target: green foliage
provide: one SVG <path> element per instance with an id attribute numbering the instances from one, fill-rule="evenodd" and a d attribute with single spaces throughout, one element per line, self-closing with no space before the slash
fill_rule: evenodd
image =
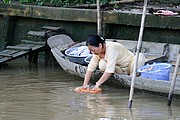
<path id="1" fill-rule="evenodd" d="M 63 1 L 61 0 L 50 0 L 49 3 L 58 4 L 56 5 L 63 6 Z"/>
<path id="2" fill-rule="evenodd" d="M 20 3 L 34 3 L 36 1 L 32 0 L 19 0 Z"/>
<path id="3" fill-rule="evenodd" d="M 36 3 L 38 5 L 43 5 L 45 3 L 55 4 L 55 5 L 63 7 L 74 6 L 84 4 L 96 4 L 96 0 L 19 0 L 20 3 Z M 101 3 L 105 3 L 113 1 L 117 1 L 115 0 L 100 0 Z M 7 1 L 9 0 L 5 0 Z"/>
<path id="4" fill-rule="evenodd" d="M 11 3 L 11 0 L 3 0 L 4 3 Z"/>
<path id="5" fill-rule="evenodd" d="M 51 1 L 47 0 L 46 0 L 47 4 L 48 2 L 57 4 L 59 6 L 66 7 L 70 6 L 74 6 L 84 4 L 95 4 L 96 2 L 96 0 L 49 0 Z"/>
<path id="6" fill-rule="evenodd" d="M 23 4 L 24 3 L 31 3 L 37 5 L 41 5 L 39 6 L 46 4 L 44 3 L 49 4 L 50 4 L 61 7 L 66 7 L 79 5 L 84 4 L 96 4 L 96 0 L 18 0 L 19 2 Z M 154 3 L 158 2 L 162 4 L 180 4 L 180 0 L 149 0 L 150 2 L 154 2 Z M 118 0 L 100 0 L 101 3 L 105 4 L 109 2 L 120 1 Z M 13 1 L 9 0 L 3 0 L 4 3 L 10 3 Z M 115 5 L 114 8 L 115 6 L 115 8 L 119 6 Z"/>

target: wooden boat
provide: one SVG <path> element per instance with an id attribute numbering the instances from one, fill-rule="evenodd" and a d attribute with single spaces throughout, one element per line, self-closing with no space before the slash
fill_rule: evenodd
<path id="1" fill-rule="evenodd" d="M 86 72 L 87 66 L 85 65 L 81 65 L 76 63 L 70 62 L 64 54 L 64 50 L 68 48 L 72 45 L 72 47 L 84 45 L 84 43 L 81 43 L 74 45 L 74 42 L 69 36 L 65 35 L 55 35 L 57 36 L 50 37 L 47 42 L 50 47 L 51 47 L 51 51 L 53 55 L 57 61 L 64 70 L 72 75 L 78 76 L 82 78 L 84 78 L 84 76 Z M 150 56 L 149 61 L 150 62 L 164 58 L 163 60 L 174 62 L 176 61 L 176 58 L 179 53 L 180 46 L 171 44 L 168 45 L 164 43 L 154 43 L 144 42 L 143 45 L 143 49 L 149 52 L 151 52 L 151 54 L 144 53 Z M 140 90 L 147 91 L 158 94 L 167 95 L 169 91 L 171 83 L 171 76 L 169 81 L 157 80 L 148 79 L 140 77 L 136 77 L 135 84 L 135 89 Z M 105 84 L 108 85 L 114 86 L 116 87 L 129 88 L 131 84 L 131 77 L 127 75 L 122 75 L 114 73 Z M 133 41 L 135 42 L 118 40 L 108 39 L 108 40 L 120 42 L 126 46 L 128 45 L 129 49 L 133 49 L 136 45 L 135 41 Z M 180 95 L 180 75 L 177 75 L 177 80 L 174 91 L 174 95 L 179 97 Z M 99 79 L 102 74 L 102 72 L 98 70 L 96 70 L 93 75 L 92 79 L 92 83 Z M 160 52 L 160 49 L 164 49 L 163 46 L 169 46 L 168 49 L 172 54 L 169 53 L 170 52 L 164 51 Z M 162 53 L 167 52 L 165 53 L 169 55 L 167 58 L 165 54 Z M 153 44 L 153 49 L 149 49 Z M 158 55 L 158 57 L 153 58 L 153 57 Z"/>

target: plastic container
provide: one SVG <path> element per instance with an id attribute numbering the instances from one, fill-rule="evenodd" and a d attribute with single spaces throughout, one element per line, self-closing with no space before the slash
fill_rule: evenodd
<path id="1" fill-rule="evenodd" d="M 137 72 L 141 73 L 141 77 L 155 80 L 164 80 L 169 81 L 170 71 L 170 69 L 172 65 L 167 63 L 154 63 L 152 64 L 148 65 L 150 64 L 148 64 L 138 69 Z"/>
<path id="2" fill-rule="evenodd" d="M 90 55 L 86 57 L 85 60 L 86 63 L 89 63 L 92 57 L 92 55 Z"/>
<path id="3" fill-rule="evenodd" d="M 91 55 L 89 50 L 88 50 L 87 46 L 79 46 L 81 47 L 76 47 L 67 49 L 65 52 L 65 54 L 70 61 L 76 63 L 83 65 L 87 65 L 88 64 L 85 60 L 85 58 L 89 56 L 90 55 Z"/>

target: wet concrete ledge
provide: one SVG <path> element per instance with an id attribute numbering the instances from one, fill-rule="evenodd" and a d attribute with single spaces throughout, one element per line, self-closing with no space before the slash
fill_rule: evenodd
<path id="1" fill-rule="evenodd" d="M 20 40 L 25 37 L 28 30 L 36 29 L 37 30 L 46 25 L 55 26 L 61 26 L 67 30 L 68 34 L 77 40 L 84 40 L 88 35 L 92 33 L 96 33 L 96 10 L 88 9 L 61 8 L 57 7 L 50 7 L 40 6 L 26 5 L 8 4 L 4 4 L 0 3 L 0 26 L 2 33 L 0 33 L 1 38 L 0 42 L 11 41 L 12 45 L 16 43 Z M 115 38 L 122 39 L 137 40 L 141 21 L 141 14 L 133 12 L 125 11 L 102 11 L 103 17 L 102 16 L 103 23 L 103 35 L 108 38 Z M 143 40 L 147 41 L 162 42 L 180 44 L 179 31 L 180 33 L 180 16 L 166 17 L 168 16 L 155 16 L 147 13 L 145 24 L 145 32 L 144 30 Z"/>
<path id="2" fill-rule="evenodd" d="M 49 7 L 40 6 L 26 5 L 6 4 L 0 4 L 0 14 L 3 15 L 26 17 L 44 19 L 58 20 L 73 21 L 92 22 L 96 22 L 96 10 L 88 9 L 79 9 L 69 8 Z M 132 12 L 128 11 L 105 11 L 101 14 L 103 14 L 103 19 L 105 23 L 114 24 L 122 24 L 138 26 L 140 25 L 141 17 L 141 13 Z M 147 14 L 146 18 L 146 22 L 145 26 L 148 27 L 153 27 L 164 28 L 175 29 L 179 30 L 180 28 L 180 16 L 166 17 L 168 16 L 156 16 L 149 14 Z"/>
<path id="3" fill-rule="evenodd" d="M 5 4 L 0 4 L 0 14 L 3 15 L 15 16 L 22 17 L 38 18 L 41 19 L 57 20 L 72 21 L 78 21 L 95 22 L 96 20 L 96 16 L 93 14 L 96 14 L 96 11 L 94 10 L 75 9 L 66 8 L 52 7 L 37 6 L 29 5 L 19 5 L 11 4 L 3 5 Z"/>
<path id="4" fill-rule="evenodd" d="M 106 23 L 117 24 L 124 24 L 128 25 L 139 26 L 140 24 L 142 14 L 141 13 L 125 11 L 106 11 L 104 15 L 105 19 L 104 19 Z M 163 28 L 174 29 L 180 30 L 180 16 L 166 17 L 168 16 L 155 16 L 151 14 L 147 13 L 146 16 L 145 27 Z"/>

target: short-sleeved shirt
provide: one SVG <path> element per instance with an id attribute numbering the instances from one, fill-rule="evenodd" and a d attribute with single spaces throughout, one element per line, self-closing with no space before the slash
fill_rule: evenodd
<path id="1" fill-rule="evenodd" d="M 105 72 L 110 73 L 114 73 L 115 71 L 115 66 L 119 66 L 123 71 L 127 71 L 129 63 L 130 63 L 134 56 L 134 54 L 126 48 L 126 47 L 119 43 L 115 42 L 108 42 L 110 41 L 106 42 L 106 51 L 105 55 L 103 59 L 107 62 L 107 66 L 105 70 Z M 97 55 L 92 54 L 94 55 L 93 56 L 88 66 L 88 71 L 94 71 L 96 69 L 101 58 Z"/>

